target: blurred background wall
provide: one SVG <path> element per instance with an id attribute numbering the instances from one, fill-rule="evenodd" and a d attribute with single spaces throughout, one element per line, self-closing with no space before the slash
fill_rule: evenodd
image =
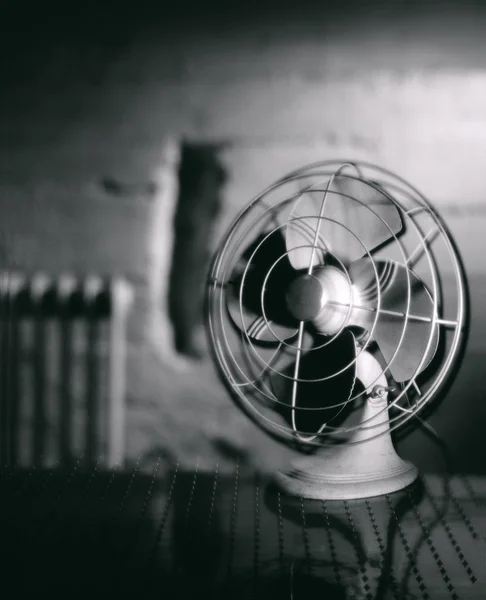
<path id="1" fill-rule="evenodd" d="M 221 453 L 242 450 L 257 464 L 271 469 L 289 456 L 236 410 L 219 382 L 208 356 L 197 310 L 207 259 L 238 210 L 272 180 L 305 163 L 334 158 L 366 159 L 397 172 L 431 198 L 455 236 L 469 276 L 472 304 L 472 326 L 467 354 L 455 385 L 430 421 L 450 447 L 460 470 L 486 473 L 483 371 L 486 364 L 486 240 L 486 13 L 480 2 L 279 2 L 242 3 L 207 1 L 196 3 L 114 3 L 101 9 L 94 1 L 60 9 L 43 2 L 34 9 L 3 7 L 1 45 L 0 187 L 1 259 L 6 268 L 33 271 L 122 274 L 135 286 L 135 301 L 129 323 L 127 373 L 128 397 L 128 456 L 146 465 L 161 452 L 190 464 L 214 465 Z M 425 470 L 441 469 L 441 457 L 435 445 L 419 430 L 400 443 L 402 452 Z M 178 320 L 179 338 L 174 334 L 173 319 Z"/>

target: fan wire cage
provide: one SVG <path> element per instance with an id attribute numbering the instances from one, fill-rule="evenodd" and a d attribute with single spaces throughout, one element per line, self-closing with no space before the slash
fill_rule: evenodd
<path id="1" fill-rule="evenodd" d="M 331 446 L 344 437 L 347 444 L 362 444 L 403 426 L 428 404 L 443 385 L 459 356 L 466 321 L 465 280 L 461 262 L 449 231 L 427 199 L 403 179 L 372 164 L 330 160 L 294 171 L 262 192 L 237 215 L 215 257 L 209 275 L 207 293 L 208 329 L 212 348 L 223 377 L 241 406 L 258 424 L 279 437 L 308 446 Z M 327 346 L 333 354 L 333 345 L 352 326 L 355 355 L 334 372 L 304 378 L 301 367 L 306 356 Z M 278 254 L 271 254 L 260 277 L 259 297 L 249 312 L 244 299 L 258 257 L 279 234 L 286 243 Z M 315 399 L 310 407 L 298 402 L 299 389 L 316 390 L 314 396 L 335 388 L 332 381 L 349 371 L 354 372 L 348 397 L 323 398 L 323 407 Z M 369 397 L 386 395 L 388 401 L 372 417 L 332 424 L 349 406 L 357 406 Z M 283 306 L 290 297 L 297 298 L 292 315 L 296 323 L 282 326 L 268 314 L 268 296 L 278 297 Z M 365 354 L 376 354 L 376 340 L 385 337 L 386 353 L 378 346 L 378 364 L 375 359 L 365 385 L 355 385 Z M 299 283 L 275 288 L 278 274 L 289 261 L 298 267 Z M 306 411 L 318 420 L 312 430 L 303 430 L 296 425 L 296 415 L 305 415 Z M 317 342 L 309 348 L 308 317 L 312 315 L 313 340 L 318 328 Z M 426 314 L 415 314 L 413 307 L 421 302 L 428 307 Z M 356 304 L 356 280 L 361 277 L 360 304 Z M 317 272 L 322 285 L 318 295 L 313 294 Z M 288 394 L 277 393 L 275 381 L 281 381 Z M 319 295 L 328 285 L 324 311 Z M 342 253 L 351 255 L 354 250 L 358 260 L 341 259 Z M 389 297 L 398 291 L 403 293 L 392 305 Z M 330 256 L 333 264 L 322 268 Z M 396 342 L 390 350 L 389 337 Z M 422 300 L 416 300 L 417 288 Z"/>

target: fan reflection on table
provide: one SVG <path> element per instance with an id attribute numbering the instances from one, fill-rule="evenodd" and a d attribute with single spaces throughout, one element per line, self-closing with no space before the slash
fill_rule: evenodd
<path id="1" fill-rule="evenodd" d="M 306 530 L 326 531 L 325 544 L 319 553 L 314 552 L 305 559 L 294 559 L 289 567 L 291 576 L 290 583 L 294 600 L 304 598 L 309 586 L 322 593 L 332 588 L 335 594 L 330 597 L 357 600 L 365 599 L 382 600 L 391 596 L 409 599 L 414 598 L 391 568 L 396 559 L 394 555 L 396 538 L 404 516 L 420 504 L 424 497 L 424 486 L 420 477 L 405 491 L 400 491 L 386 497 L 376 497 L 369 500 L 333 501 L 307 500 L 290 495 L 282 495 L 275 484 L 270 484 L 265 491 L 265 504 L 268 509 L 299 526 L 304 526 Z"/>

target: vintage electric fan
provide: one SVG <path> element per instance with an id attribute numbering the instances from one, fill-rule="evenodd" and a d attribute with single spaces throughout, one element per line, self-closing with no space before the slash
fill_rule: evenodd
<path id="1" fill-rule="evenodd" d="M 462 345 L 465 321 L 465 281 L 460 260 L 444 224 L 424 197 L 403 180 L 385 170 L 366 163 L 331 161 L 312 165 L 285 176 L 254 199 L 236 218 L 217 252 L 209 276 L 207 301 L 210 342 L 226 383 L 249 415 L 269 432 L 292 444 L 303 455 L 275 477 L 280 488 L 295 496 L 320 499 L 354 499 L 390 493 L 410 485 L 418 475 L 416 467 L 397 456 L 390 433 L 408 422 L 433 399 L 457 362 Z"/>

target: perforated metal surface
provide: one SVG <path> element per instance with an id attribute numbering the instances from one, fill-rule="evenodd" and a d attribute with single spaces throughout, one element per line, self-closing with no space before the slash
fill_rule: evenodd
<path id="1" fill-rule="evenodd" d="M 8 597 L 91 598 L 303 598 L 305 593 L 328 598 L 405 598 L 471 600 L 486 596 L 486 481 L 457 476 L 450 480 L 451 495 L 448 501 L 440 478 L 428 476 L 420 486 L 388 497 L 346 502 L 316 502 L 286 498 L 274 490 L 265 477 L 236 465 L 231 475 L 216 468 L 211 472 L 173 470 L 164 473 L 160 462 L 150 477 L 135 470 L 126 473 L 72 470 L 68 472 L 2 470 L 1 475 L 2 581 Z"/>

